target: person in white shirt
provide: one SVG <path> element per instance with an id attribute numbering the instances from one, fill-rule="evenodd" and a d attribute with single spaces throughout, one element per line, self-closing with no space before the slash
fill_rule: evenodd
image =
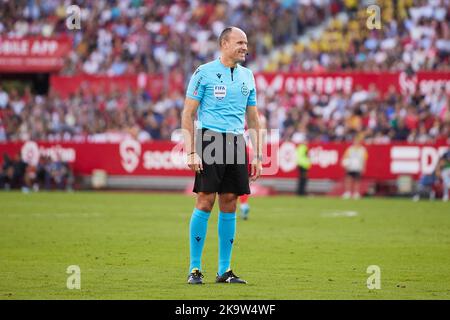
<path id="1" fill-rule="evenodd" d="M 2 86 L 0 84 L 0 109 L 5 109 L 8 104 L 9 100 L 9 96 L 7 92 L 3 90 Z"/>
<path id="2" fill-rule="evenodd" d="M 345 191 L 342 197 L 345 199 L 348 199 L 353 196 L 354 199 L 359 199 L 361 196 L 360 187 L 360 183 L 361 177 L 365 170 L 367 161 L 368 155 L 366 148 L 362 145 L 363 135 L 361 134 L 356 136 L 354 140 L 352 145 L 347 148 L 345 152 L 343 157 L 342 164 L 346 171 L 345 184 Z"/>

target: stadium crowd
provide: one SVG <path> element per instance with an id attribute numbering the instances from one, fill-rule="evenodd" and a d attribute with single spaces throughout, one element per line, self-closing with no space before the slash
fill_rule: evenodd
<path id="1" fill-rule="evenodd" d="M 136 0 L 80 0 L 72 1 L 52 0 L 44 1 L 31 0 L 27 1 L 0 1 L 0 35 L 16 36 L 37 35 L 43 36 L 62 35 L 69 35 L 73 36 L 75 50 L 67 59 L 64 73 L 69 74 L 79 73 L 120 75 L 141 72 L 153 73 L 176 69 L 191 72 L 198 65 L 213 58 L 217 50 L 217 38 L 226 25 L 236 25 L 247 31 L 249 40 L 249 61 L 253 60 L 255 56 L 267 54 L 275 47 L 295 40 L 305 28 L 318 25 L 328 16 L 335 14 L 343 8 L 341 0 L 308 0 L 296 1 L 288 0 L 274 1 L 264 0 L 260 1 L 244 0 L 221 1 L 209 0 L 186 1 Z M 81 31 L 68 30 L 66 26 L 66 8 L 70 5 L 78 5 L 81 9 Z"/>
<path id="2" fill-rule="evenodd" d="M 42 1 L 31 0 L 27 1 L 0 1 L 0 35 L 15 36 L 38 35 L 42 36 L 69 35 L 73 37 L 74 49 L 67 59 L 63 73 L 68 74 L 84 73 L 118 75 L 142 72 L 150 73 L 183 70 L 183 74 L 191 72 L 200 64 L 213 59 L 217 51 L 217 36 L 226 25 L 235 25 L 247 31 L 249 40 L 249 63 L 256 62 L 259 69 L 267 71 L 380 70 L 430 69 L 449 70 L 450 40 L 449 16 L 450 0 L 420 0 L 376 1 L 381 8 L 382 28 L 371 30 L 366 27 L 368 15 L 366 10 L 371 1 L 339 0 L 216 1 L 212 0 L 185 1 L 131 0 L 80 0 L 71 2 L 56 0 Z M 66 9 L 69 4 L 78 4 L 81 9 L 81 31 L 68 30 L 66 26 Z M 317 34 L 308 36 L 307 40 L 298 38 L 307 30 L 324 22 L 329 18 L 328 28 Z M 294 44 L 283 50 L 284 44 Z M 263 63 L 262 57 L 272 57 Z"/>
<path id="3" fill-rule="evenodd" d="M 424 96 L 418 91 L 412 95 L 401 95 L 393 88 L 382 97 L 373 85 L 368 91 L 358 85 L 352 93 L 337 92 L 333 94 L 272 94 L 262 91 L 258 93 L 258 107 L 267 120 L 267 129 L 280 129 L 282 140 L 300 141 L 304 138 L 316 141 L 350 141 L 358 133 L 364 133 L 366 142 L 385 143 L 392 141 L 404 141 L 420 143 L 437 142 L 450 142 L 450 121 L 449 98 L 443 87 Z M 23 96 L 14 91 L 8 93 L 0 88 L 0 141 L 11 141 L 26 140 L 116 142 L 129 135 L 141 141 L 158 140 L 170 140 L 173 132 L 180 127 L 180 114 L 183 106 L 184 96 L 182 92 L 173 92 L 169 95 L 163 95 L 161 99 L 154 101 L 147 92 L 142 91 L 137 94 L 119 94 L 112 92 L 106 96 L 90 94 L 83 95 L 79 93 L 62 100 L 55 92 L 45 96 L 32 95 L 28 89 Z"/>
<path id="4" fill-rule="evenodd" d="M 183 70 L 185 75 L 190 75 L 195 67 L 213 58 L 217 51 L 217 36 L 225 25 L 237 25 L 248 32 L 250 63 L 261 56 L 270 57 L 278 48 L 282 54 L 275 54 L 263 68 L 267 71 L 282 71 L 365 70 L 414 71 L 428 69 L 449 70 L 450 32 L 448 23 L 450 0 L 419 0 L 377 1 L 381 5 L 383 29 L 370 31 L 366 26 L 368 2 L 349 0 L 214 1 L 210 0 L 185 1 L 129 0 L 80 0 L 72 2 L 82 8 L 82 31 L 68 31 L 65 24 L 67 1 L 54 0 L 0 1 L 0 36 L 50 35 L 72 34 L 75 48 L 67 58 L 63 74 L 77 74 L 81 73 L 119 75 L 141 72 L 153 73 Z M 269 129 L 281 129 L 282 139 L 297 141 L 306 136 L 310 139 L 322 141 L 350 141 L 356 132 L 365 132 L 366 140 L 378 143 L 393 141 L 428 142 L 449 139 L 449 98 L 443 88 L 424 96 L 418 92 L 411 96 L 402 96 L 392 90 L 383 97 L 373 87 L 368 90 L 356 87 L 353 93 L 336 92 L 330 95 L 279 94 L 273 95 L 268 92 L 258 92 L 258 106 L 267 119 Z M 28 86 L 21 90 L 3 88 L 0 81 L 0 141 L 35 140 L 64 141 L 117 141 L 130 134 L 141 141 L 170 139 L 173 131 L 180 127 L 180 113 L 183 103 L 184 92 L 163 93 L 160 97 L 153 97 L 147 92 L 132 93 L 106 92 L 100 95 L 78 92 L 67 98 L 62 98 L 50 88 L 48 95 L 35 95 Z M 308 43 L 296 41 L 308 28 L 323 24 L 328 17 L 330 22 L 323 32 L 310 36 Z M 293 44 L 294 50 L 283 51 L 284 45 Z"/>
<path id="5" fill-rule="evenodd" d="M 347 15 L 331 19 L 324 31 L 315 36 L 300 40 L 274 55 L 263 67 L 265 71 L 322 71 L 359 70 L 366 71 L 441 70 L 450 70 L 450 31 L 449 18 L 450 1 L 446 0 L 418 1 L 407 0 L 391 1 L 379 1 L 375 2 L 380 6 L 381 20 L 380 29 L 371 29 L 367 27 L 368 15 L 367 10 L 369 1 L 345 1 Z"/>
<path id="6" fill-rule="evenodd" d="M 23 192 L 37 191 L 41 189 L 49 190 L 56 189 L 71 191 L 73 190 L 74 176 L 71 168 L 69 164 L 60 160 L 54 161 L 49 157 L 40 157 L 38 164 L 34 165 L 28 163 L 23 160 L 20 151 L 11 159 L 5 152 L 3 155 L 2 164 L 0 167 L 0 190 L 9 190 L 15 188 L 21 188 Z"/>

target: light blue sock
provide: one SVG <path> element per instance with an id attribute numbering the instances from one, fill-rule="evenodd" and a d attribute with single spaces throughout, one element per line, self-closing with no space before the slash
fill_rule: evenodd
<path id="1" fill-rule="evenodd" d="M 230 268 L 232 248 L 235 236 L 236 224 L 236 213 L 225 213 L 220 211 L 219 214 L 218 225 L 219 247 L 219 267 L 218 274 L 222 275 Z"/>
<path id="2" fill-rule="evenodd" d="M 195 208 L 191 217 L 189 230 L 190 236 L 190 266 L 189 273 L 195 268 L 201 269 L 201 258 L 207 231 L 208 220 L 210 216 L 210 212 L 206 212 Z"/>

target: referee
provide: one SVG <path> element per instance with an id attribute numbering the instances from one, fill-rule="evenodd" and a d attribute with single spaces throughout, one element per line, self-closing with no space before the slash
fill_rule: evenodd
<path id="1" fill-rule="evenodd" d="M 256 88 L 252 71 L 238 64 L 245 61 L 248 43 L 246 35 L 241 29 L 234 27 L 226 27 L 219 36 L 220 58 L 199 66 L 191 78 L 188 86 L 182 118 L 182 126 L 185 140 L 185 150 L 188 156 L 188 167 L 195 172 L 194 191 L 197 195 L 196 204 L 191 217 L 189 230 L 190 240 L 190 262 L 188 284 L 202 284 L 201 259 L 207 228 L 208 221 L 218 193 L 219 213 L 218 222 L 219 252 L 218 271 L 215 282 L 226 283 L 246 283 L 246 281 L 235 275 L 230 267 L 233 243 L 235 239 L 236 219 L 236 206 L 238 195 L 250 194 L 249 181 L 253 182 L 260 176 L 262 169 L 262 158 L 260 140 L 260 124 L 256 104 Z M 245 116 L 255 154 L 251 162 L 251 171 L 249 176 L 247 156 L 245 150 L 245 141 L 243 137 L 245 121 Z M 197 126 L 193 125 L 198 115 Z"/>

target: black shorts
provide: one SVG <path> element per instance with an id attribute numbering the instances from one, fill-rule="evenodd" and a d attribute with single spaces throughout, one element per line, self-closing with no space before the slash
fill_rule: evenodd
<path id="1" fill-rule="evenodd" d="M 248 157 L 246 151 L 245 138 L 241 135 L 220 133 L 207 129 L 202 129 L 197 131 L 196 142 L 196 152 L 201 156 L 202 160 L 203 168 L 202 172 L 196 173 L 193 192 L 220 193 L 233 193 L 239 195 L 250 194 Z"/>
<path id="2" fill-rule="evenodd" d="M 347 175 L 357 180 L 361 179 L 361 173 L 357 171 L 349 171 L 348 170 Z"/>

